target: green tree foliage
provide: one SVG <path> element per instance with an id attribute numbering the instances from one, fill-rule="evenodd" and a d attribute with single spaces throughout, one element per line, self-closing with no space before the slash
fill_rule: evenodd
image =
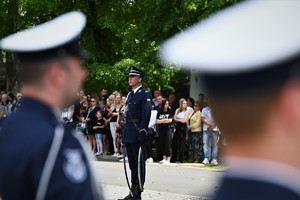
<path id="1" fill-rule="evenodd" d="M 134 65 L 142 69 L 147 75 L 144 81 L 144 86 L 151 90 L 160 89 L 168 93 L 174 92 L 181 96 L 188 96 L 188 91 L 186 85 L 189 79 L 189 73 L 181 71 L 179 67 L 165 67 L 160 64 L 158 54 L 160 44 L 166 39 L 199 21 L 203 20 L 210 15 L 215 12 L 238 1 L 239 0 L 116 0 L 112 1 L 102 0 L 54 0 L 50 1 L 32 0 L 3 0 L 0 6 L 0 15 L 1 21 L 5 21 L 9 25 L 0 27 L 0 38 L 15 31 L 41 23 L 68 11 L 75 10 L 79 10 L 85 13 L 88 19 L 88 23 L 86 28 L 82 35 L 83 44 L 90 54 L 90 58 L 84 62 L 89 72 L 89 77 L 86 83 L 85 87 L 89 93 L 99 92 L 100 88 L 106 88 L 110 91 L 119 90 L 125 93 L 130 89 L 127 83 L 127 76 L 129 67 Z M 13 17 L 8 15 L 11 6 L 17 6 L 17 12 Z M 15 22 L 10 25 L 9 22 Z"/>
<path id="2" fill-rule="evenodd" d="M 157 89 L 161 89 L 167 93 L 175 92 L 180 96 L 188 96 L 188 91 L 184 84 L 188 82 L 189 77 L 189 73 L 184 72 L 175 67 L 170 68 L 162 67 L 157 56 L 160 43 L 166 39 L 195 23 L 206 18 L 211 14 L 223 8 L 236 2 L 236 0 L 143 0 L 126 0 L 122 1 L 93 1 L 88 15 L 90 23 L 87 34 L 94 37 L 87 37 L 90 41 L 85 41 L 90 52 L 94 52 L 92 61 L 86 62 L 90 73 L 90 78 L 87 82 L 87 88 L 92 90 L 106 86 L 109 90 L 116 89 L 121 91 L 125 91 L 129 90 L 126 79 L 127 79 L 128 68 L 133 64 L 141 68 L 147 75 L 144 85 L 152 90 Z"/>
<path id="3" fill-rule="evenodd" d="M 5 0 L 0 5 L 0 19 L 1 23 L 0 30 L 0 38 L 5 37 L 8 33 L 12 33 L 17 31 L 19 27 L 18 24 L 19 19 L 18 8 L 18 2 L 17 0 L 13 1 Z M 7 81 L 7 85 L 12 91 L 17 83 L 16 76 L 16 69 L 13 60 L 13 55 L 10 53 L 5 53 L 7 54 L 3 54 L 6 58 L 6 63 Z"/>

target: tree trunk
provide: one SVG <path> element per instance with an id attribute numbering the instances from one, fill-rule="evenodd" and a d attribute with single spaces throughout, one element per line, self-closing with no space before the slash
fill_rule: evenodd
<path id="1" fill-rule="evenodd" d="M 9 91 L 13 91 L 15 92 L 17 90 L 16 85 L 17 85 L 16 68 L 13 55 L 10 53 L 6 53 L 6 65 L 7 79 L 6 90 Z M 9 34 L 16 32 L 17 28 L 18 16 L 19 16 L 18 11 L 18 0 L 10 0 L 8 4 L 8 14 L 9 18 L 6 22 L 6 26 Z"/>

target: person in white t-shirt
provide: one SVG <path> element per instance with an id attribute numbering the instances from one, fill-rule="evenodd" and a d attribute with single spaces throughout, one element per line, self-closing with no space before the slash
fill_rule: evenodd
<path id="1" fill-rule="evenodd" d="M 74 110 L 75 106 L 73 105 L 70 106 L 62 110 L 61 119 L 66 125 L 67 127 L 71 129 L 73 125 L 73 120 Z"/>
<path id="2" fill-rule="evenodd" d="M 148 163 L 152 163 L 154 162 L 153 157 L 152 144 L 154 140 L 155 142 L 156 125 L 156 121 L 158 112 L 155 108 L 155 105 L 153 101 L 152 102 L 152 108 L 151 112 L 150 119 L 148 126 L 147 144 L 147 158 L 146 162 Z M 159 149 L 156 149 L 156 151 L 159 151 Z M 156 146 L 158 146 L 157 144 Z"/>
<path id="3" fill-rule="evenodd" d="M 201 116 L 203 123 L 203 141 L 204 159 L 202 163 L 205 164 L 209 164 L 210 158 L 211 160 L 211 164 L 214 165 L 218 165 L 217 157 L 218 155 L 218 144 L 219 130 L 213 116 L 211 111 L 210 104 L 211 99 L 208 99 L 207 104 L 208 102 L 208 106 L 202 109 Z"/>
<path id="4" fill-rule="evenodd" d="M 172 147 L 172 161 L 176 162 L 178 161 L 183 164 L 185 150 L 185 146 L 187 131 L 187 123 L 189 119 L 190 115 L 189 111 L 187 109 L 187 103 L 186 99 L 182 98 L 179 101 L 179 108 L 175 111 L 173 123 L 174 121 L 176 125 L 174 136 L 173 134 Z M 179 156 L 176 155 L 180 154 L 179 155 Z"/>

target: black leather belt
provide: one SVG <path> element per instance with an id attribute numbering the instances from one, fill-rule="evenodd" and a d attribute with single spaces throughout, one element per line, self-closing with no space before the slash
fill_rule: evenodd
<path id="1" fill-rule="evenodd" d="M 137 123 L 141 120 L 137 119 L 126 119 L 126 122 L 129 123 Z"/>

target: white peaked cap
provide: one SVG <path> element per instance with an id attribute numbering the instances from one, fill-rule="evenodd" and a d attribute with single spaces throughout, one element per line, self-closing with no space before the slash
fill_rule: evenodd
<path id="1" fill-rule="evenodd" d="M 164 64 L 176 64 L 189 69 L 198 69 L 200 72 L 212 74 L 230 74 L 258 70 L 262 68 L 269 67 L 276 63 L 296 57 L 300 54 L 300 0 L 253 0 L 240 3 L 223 10 L 166 41 L 162 46 L 160 53 Z"/>
<path id="2" fill-rule="evenodd" d="M 5 38 L 0 41 L 0 47 L 1 49 L 13 52 L 33 52 L 42 51 L 55 48 L 63 45 L 77 38 L 86 25 L 86 19 L 85 15 L 80 12 L 74 11 L 62 15 L 54 19 L 44 23 L 25 30 L 20 32 L 15 33 Z"/>

